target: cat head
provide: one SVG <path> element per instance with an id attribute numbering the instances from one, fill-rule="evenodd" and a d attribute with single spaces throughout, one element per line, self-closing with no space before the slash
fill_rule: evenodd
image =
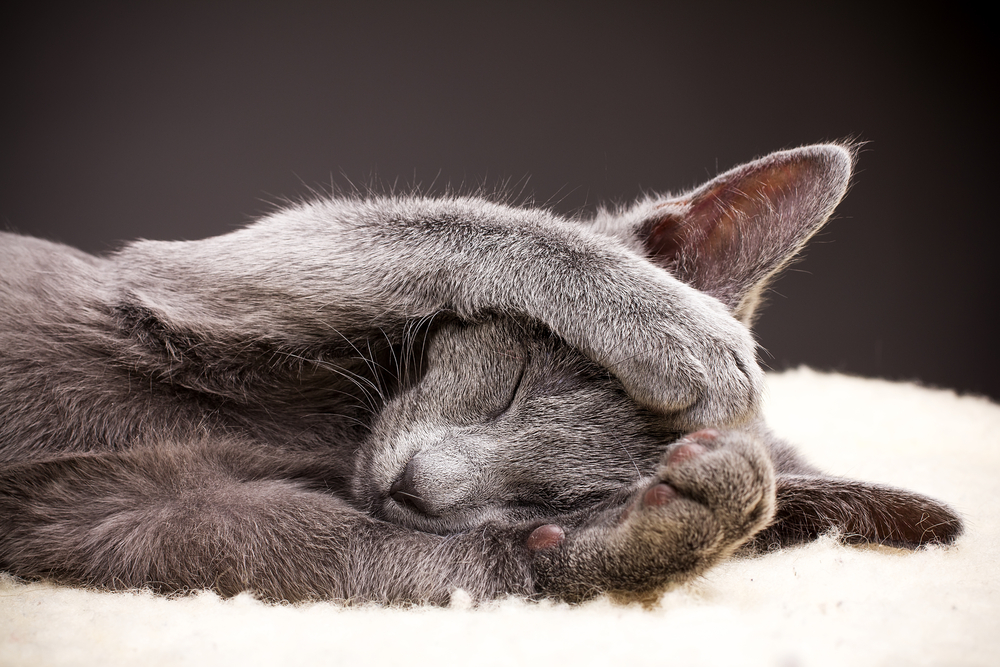
<path id="1" fill-rule="evenodd" d="M 536 323 L 498 317 L 473 324 L 454 321 L 441 323 L 421 344 L 422 369 L 418 380 L 387 403 L 372 427 L 370 440 L 359 455 L 356 497 L 373 515 L 426 532 L 449 533 L 492 520 L 522 520 L 571 514 L 612 497 L 651 472 L 665 448 L 684 432 L 670 417 L 643 410 L 630 399 L 617 379 Z M 684 195 L 645 199 L 626 209 L 601 212 L 586 223 L 596 233 L 612 237 L 682 281 L 720 300 L 734 317 L 750 326 L 768 281 L 789 262 L 829 216 L 846 191 L 853 159 L 850 147 L 829 145 L 779 152 L 727 172 Z"/>

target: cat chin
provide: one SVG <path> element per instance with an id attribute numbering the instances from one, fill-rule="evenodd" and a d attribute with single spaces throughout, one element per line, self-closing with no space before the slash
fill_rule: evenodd
<path id="1" fill-rule="evenodd" d="M 431 515 L 419 512 L 398 503 L 388 497 L 373 514 L 378 518 L 394 524 L 428 533 L 445 535 L 464 532 L 491 523 L 511 524 L 535 520 L 544 514 L 540 511 L 533 511 L 529 508 L 502 508 L 495 506 L 474 507 L 452 511 L 445 515 Z"/>
<path id="2" fill-rule="evenodd" d="M 428 515 L 403 506 L 390 498 L 385 501 L 382 508 L 375 514 L 380 518 L 391 523 L 420 531 L 442 535 L 463 532 L 483 523 L 499 517 L 500 512 L 479 508 L 471 509 L 467 511 L 460 511 L 441 516 Z"/>

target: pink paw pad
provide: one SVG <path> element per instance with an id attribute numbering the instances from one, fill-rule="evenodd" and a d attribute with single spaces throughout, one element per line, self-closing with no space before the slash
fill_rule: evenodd
<path id="1" fill-rule="evenodd" d="M 706 428 L 686 435 L 682 440 L 708 441 L 709 442 L 714 441 L 720 434 L 718 430 L 711 428 Z"/>
<path id="2" fill-rule="evenodd" d="M 562 528 L 553 524 L 545 524 L 533 530 L 527 540 L 527 546 L 529 550 L 536 551 L 550 548 L 556 546 L 565 539 L 565 534 Z"/>
<path id="3" fill-rule="evenodd" d="M 695 442 L 686 442 L 682 441 L 669 454 L 666 462 L 667 466 L 675 466 L 689 460 L 703 455 L 708 451 L 706 447 Z"/>
<path id="4" fill-rule="evenodd" d="M 642 503 L 646 506 L 663 506 L 669 503 L 677 497 L 677 492 L 671 487 L 664 483 L 660 483 L 653 486 L 645 492 Z"/>

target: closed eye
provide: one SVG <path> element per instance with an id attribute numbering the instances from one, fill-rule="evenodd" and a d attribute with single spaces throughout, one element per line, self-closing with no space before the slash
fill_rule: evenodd
<path id="1" fill-rule="evenodd" d="M 521 387 L 529 361 L 527 353 L 519 357 L 522 361 L 517 377 L 512 387 L 505 400 L 499 405 L 497 409 L 487 415 L 487 421 L 494 421 L 498 419 L 508 412 L 514 401 Z"/>

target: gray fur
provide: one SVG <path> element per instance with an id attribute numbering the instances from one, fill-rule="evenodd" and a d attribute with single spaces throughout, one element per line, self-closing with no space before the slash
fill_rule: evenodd
<path id="1" fill-rule="evenodd" d="M 848 147 L 820 146 L 782 152 L 736 169 L 681 197 L 652 198 L 584 222 L 473 198 L 380 197 L 324 200 L 289 208 L 226 236 L 191 242 L 136 242 L 105 258 L 51 243 L 5 233 L 0 240 L 0 567 L 19 575 L 114 588 L 149 587 L 166 592 L 211 587 L 226 595 L 248 590 L 266 598 L 444 602 L 457 587 L 481 599 L 513 594 L 579 600 L 602 592 L 644 598 L 704 570 L 743 545 L 758 549 L 809 538 L 834 526 L 850 536 L 908 546 L 955 539 L 962 524 L 946 506 L 915 494 L 821 476 L 770 435 L 757 416 L 762 380 L 749 325 L 766 283 L 827 219 L 847 188 L 852 156 Z"/>

